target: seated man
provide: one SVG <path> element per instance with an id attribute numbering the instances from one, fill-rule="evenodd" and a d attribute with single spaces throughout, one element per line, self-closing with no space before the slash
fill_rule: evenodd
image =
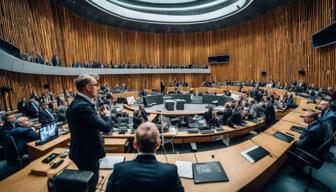
<path id="1" fill-rule="evenodd" d="M 138 152 L 137 157 L 133 160 L 116 164 L 112 174 L 109 178 L 106 190 L 106 192 L 110 192 L 114 191 L 123 192 L 135 191 L 140 192 L 158 192 L 156 191 L 165 192 L 183 192 L 184 190 L 177 172 L 177 168 L 175 165 L 158 162 L 155 157 L 155 152 L 160 146 L 161 141 L 159 137 L 159 133 L 157 127 L 152 122 L 145 122 L 137 128 L 133 145 Z"/>
<path id="2" fill-rule="evenodd" d="M 203 113 L 203 117 L 205 121 L 205 124 L 209 124 L 207 123 L 211 120 L 213 111 L 213 107 L 211 106 L 209 106 L 208 109 L 209 110 Z"/>
<path id="3" fill-rule="evenodd" d="M 227 125 L 227 121 L 230 116 L 232 115 L 232 111 L 231 108 L 230 103 L 225 103 L 224 108 L 222 122 L 222 124 Z"/>
<path id="4" fill-rule="evenodd" d="M 17 107 L 19 112 L 22 113 L 24 114 L 22 115 L 26 115 L 27 111 L 27 102 L 25 97 L 22 97 L 20 102 L 18 103 L 18 107 Z"/>
<path id="5" fill-rule="evenodd" d="M 4 119 L 4 123 L 0 130 L 0 133 L 3 134 L 9 135 L 11 131 L 15 126 L 15 121 L 16 119 L 14 115 L 12 114 L 6 114 Z"/>
<path id="6" fill-rule="evenodd" d="M 317 150 L 320 146 L 326 139 L 330 137 L 331 130 L 324 130 L 324 127 L 320 125 L 321 124 L 317 121 L 318 117 L 317 113 L 314 112 L 310 110 L 309 110 L 305 113 L 304 117 L 304 121 L 308 124 L 308 126 L 305 133 L 304 133 L 300 136 L 300 140 L 297 142 L 296 147 L 298 147 L 312 154 L 316 154 Z"/>
<path id="7" fill-rule="evenodd" d="M 39 122 L 41 123 L 41 127 L 42 127 L 47 124 L 55 122 L 55 118 L 53 114 L 53 111 L 48 107 L 48 103 L 42 103 L 42 108 L 39 113 Z"/>
<path id="8" fill-rule="evenodd" d="M 33 98 L 31 98 L 28 103 L 27 106 L 27 115 L 31 117 L 38 117 L 38 115 L 40 108 L 38 104 L 37 104 L 35 99 Z"/>
<path id="9" fill-rule="evenodd" d="M 325 101 L 321 101 L 319 105 L 319 109 L 320 108 L 322 112 L 319 118 L 318 119 L 319 122 L 322 123 L 328 121 L 332 121 L 332 123 L 336 123 L 336 115 L 334 111 L 330 108 L 330 106 L 329 102 Z"/>
<path id="10" fill-rule="evenodd" d="M 240 112 L 235 104 L 232 104 L 231 106 L 232 110 L 232 114 L 231 115 L 227 120 L 227 125 L 231 127 L 240 126 L 241 126 L 242 122 L 242 117 L 241 112 Z"/>
<path id="11" fill-rule="evenodd" d="M 39 137 L 37 133 L 31 128 L 33 124 L 27 117 L 21 117 L 17 119 L 16 127 L 12 130 L 10 134 L 13 138 L 17 146 L 19 152 L 22 157 L 23 154 L 27 154 L 26 144 L 29 142 L 39 139 Z"/>

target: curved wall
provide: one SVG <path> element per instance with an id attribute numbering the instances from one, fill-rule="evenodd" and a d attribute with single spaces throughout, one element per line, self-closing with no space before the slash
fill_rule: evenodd
<path id="1" fill-rule="evenodd" d="M 207 63 L 207 57 L 213 55 L 230 54 L 230 64 L 211 65 L 211 79 L 218 80 L 247 80 L 251 79 L 260 80 L 267 80 L 272 79 L 283 82 L 289 82 L 295 80 L 301 80 L 324 87 L 335 86 L 336 78 L 336 46 L 334 45 L 319 49 L 312 49 L 311 35 L 333 22 L 333 12 L 336 6 L 334 0 L 290 0 L 288 5 L 280 7 L 265 15 L 244 24 L 210 32 L 183 34 L 159 34 L 138 32 L 116 29 L 88 21 L 78 16 L 57 4 L 55 0 L 44 1 L 36 0 L 23 1 L 19 0 L 1 1 L 0 20 L 1 27 L 0 37 L 14 44 L 24 52 L 40 52 L 44 58 L 51 58 L 54 53 L 60 55 L 63 66 L 70 66 L 76 58 L 81 62 L 93 60 L 98 60 L 107 63 L 147 63 L 155 65 L 174 64 L 185 64 L 202 65 Z M 110 75 L 102 78 L 111 84 L 126 82 L 135 88 L 148 87 L 158 87 L 161 77 L 167 81 L 171 79 L 186 80 L 194 87 L 198 87 L 202 80 L 210 77 L 206 74 L 154 74 L 152 75 Z M 8 84 L 19 86 L 18 90 L 27 91 L 41 88 L 44 83 L 50 83 L 55 89 L 64 88 L 72 83 L 72 77 L 21 75 L 17 73 L 6 73 L 1 70 L 1 85 Z M 305 76 L 300 77 L 297 71 L 301 68 L 305 69 Z M 30 80 L 29 87 L 19 84 Z M 267 76 L 261 76 L 261 71 L 266 71 Z"/>

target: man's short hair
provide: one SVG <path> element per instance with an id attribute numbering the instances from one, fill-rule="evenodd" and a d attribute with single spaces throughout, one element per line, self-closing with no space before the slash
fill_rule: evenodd
<path id="1" fill-rule="evenodd" d="M 319 119 L 318 118 L 318 113 L 315 112 L 315 111 L 308 109 L 310 110 L 307 110 L 308 115 L 314 119 L 315 120 Z"/>
<path id="2" fill-rule="evenodd" d="M 135 136 L 135 139 L 138 145 L 140 152 L 149 153 L 154 153 L 156 149 L 156 145 L 159 139 L 159 134 L 158 129 L 154 123 L 150 122 L 147 122 L 143 123 L 137 128 Z"/>
<path id="3" fill-rule="evenodd" d="M 85 86 L 91 83 L 92 81 L 92 79 L 94 79 L 98 81 L 99 79 L 99 75 L 97 74 L 83 74 L 79 76 L 74 80 L 75 82 L 75 84 L 78 91 L 80 91 L 84 90 Z"/>

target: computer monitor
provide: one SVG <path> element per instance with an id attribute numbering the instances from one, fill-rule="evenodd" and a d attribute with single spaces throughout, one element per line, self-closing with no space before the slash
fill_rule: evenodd
<path id="1" fill-rule="evenodd" d="M 50 123 L 45 126 L 40 128 L 39 130 L 40 140 L 42 142 L 47 141 L 53 138 L 58 136 L 58 128 L 56 123 Z"/>

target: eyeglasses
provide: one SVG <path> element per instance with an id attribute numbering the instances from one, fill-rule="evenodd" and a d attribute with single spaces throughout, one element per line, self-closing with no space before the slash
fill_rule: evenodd
<path id="1" fill-rule="evenodd" d="M 93 86 L 98 87 L 99 85 L 99 83 L 94 83 L 96 84 L 88 84 L 88 86 Z"/>

